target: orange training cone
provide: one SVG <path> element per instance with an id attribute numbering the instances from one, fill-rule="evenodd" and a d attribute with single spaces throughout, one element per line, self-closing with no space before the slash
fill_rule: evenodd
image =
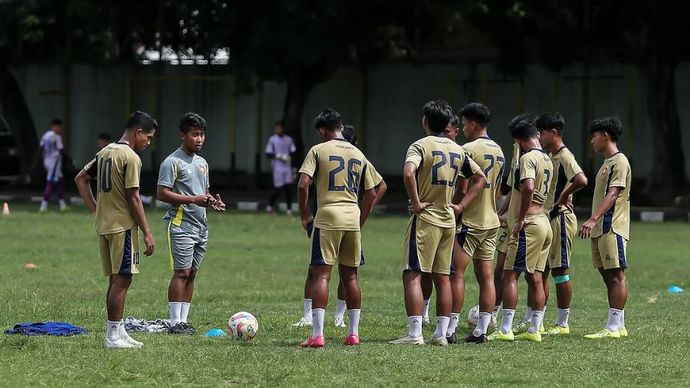
<path id="1" fill-rule="evenodd" d="M 3 216 L 6 216 L 10 214 L 10 212 L 8 202 L 4 202 L 3 205 L 2 212 Z"/>

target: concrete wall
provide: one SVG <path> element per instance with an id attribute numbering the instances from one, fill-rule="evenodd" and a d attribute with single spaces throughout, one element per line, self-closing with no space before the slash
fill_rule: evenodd
<path id="1" fill-rule="evenodd" d="M 487 104 L 494 115 L 489 132 L 507 151 L 511 143 L 505 126 L 517 112 L 526 111 L 535 113 L 558 110 L 566 117 L 568 145 L 584 165 L 598 165 L 599 160 L 592 155 L 586 130 L 590 117 L 583 117 L 583 105 L 588 104 L 593 108 L 592 116 L 619 115 L 625 126 L 621 147 L 632 159 L 634 176 L 644 175 L 651 164 L 650 144 L 653 128 L 646 111 L 646 85 L 635 66 L 609 65 L 590 68 L 589 96 L 585 99 L 581 65 L 575 65 L 557 74 L 538 67 L 531 68 L 527 77 L 521 80 L 507 78 L 495 72 L 491 64 L 474 65 L 463 63 L 433 65 L 389 64 L 370 69 L 366 75 L 352 69 L 345 69 L 314 89 L 308 96 L 303 117 L 303 133 L 307 146 L 318 142 L 311 120 L 322 109 L 330 106 L 340 111 L 347 122 L 360 128 L 360 144 L 380 171 L 386 174 L 399 174 L 406 147 L 421 136 L 421 106 L 432 98 L 445 98 L 458 108 L 467 102 L 477 100 Z M 285 86 L 274 82 L 263 82 L 260 95 L 236 93 L 232 74 L 207 66 L 180 66 L 152 67 L 75 65 L 71 66 L 31 65 L 15 69 L 39 132 L 45 131 L 52 116 L 65 118 L 68 150 L 78 165 L 87 162 L 95 151 L 95 140 L 98 133 L 107 132 L 118 138 L 129 110 L 140 109 L 153 114 L 161 125 L 154 147 L 142 156 L 146 169 L 151 169 L 178 145 L 177 120 L 185 111 L 197 111 L 206 117 L 209 124 L 204 155 L 214 170 L 229 170 L 231 152 L 235 152 L 236 169 L 253 173 L 256 152 L 262 153 L 274 121 L 282 116 Z M 690 154 L 690 75 L 690 63 L 677 68 L 677 93 L 686 154 Z M 270 165 L 262 158 L 261 169 L 266 172 Z M 690 155 L 686 155 L 686 170 L 690 172 Z"/>

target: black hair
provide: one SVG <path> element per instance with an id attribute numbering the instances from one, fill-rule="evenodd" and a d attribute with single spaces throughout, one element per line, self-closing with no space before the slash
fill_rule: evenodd
<path id="1" fill-rule="evenodd" d="M 102 140 L 110 142 L 112 141 L 112 136 L 106 133 L 99 133 L 97 137 L 98 140 Z"/>
<path id="2" fill-rule="evenodd" d="M 322 128 L 330 132 L 333 132 L 342 128 L 342 122 L 341 115 L 336 111 L 330 108 L 323 110 L 314 120 L 314 125 L 315 129 L 320 129 Z"/>
<path id="3" fill-rule="evenodd" d="M 196 113 L 192 112 L 187 112 L 181 117 L 179 125 L 179 130 L 185 134 L 187 134 L 192 128 L 196 128 L 200 129 L 204 131 L 207 129 L 207 124 L 205 119 L 200 115 Z"/>
<path id="4" fill-rule="evenodd" d="M 440 133 L 444 131 L 451 119 L 453 114 L 450 104 L 443 100 L 434 100 L 426 103 L 423 108 L 423 114 L 427 121 L 427 124 L 432 133 Z"/>
<path id="5" fill-rule="evenodd" d="M 538 133 L 535 123 L 536 119 L 535 115 L 527 114 L 520 114 L 511 120 L 509 126 L 509 130 L 513 138 L 520 140 L 527 140 L 536 137 Z"/>
<path id="6" fill-rule="evenodd" d="M 53 118 L 51 121 L 51 125 L 63 125 L 63 121 L 59 118 Z"/>
<path id="7" fill-rule="evenodd" d="M 450 126 L 454 128 L 458 128 L 461 124 L 461 120 L 460 119 L 457 115 L 453 114 L 451 119 L 449 123 Z"/>
<path id="8" fill-rule="evenodd" d="M 465 105 L 460 112 L 460 116 L 462 116 L 469 120 L 473 121 L 479 124 L 483 129 L 487 126 L 491 119 L 491 113 L 486 105 L 479 103 L 476 102 Z"/>
<path id="9" fill-rule="evenodd" d="M 615 143 L 622 134 L 622 124 L 619 118 L 615 116 L 592 120 L 589 131 L 591 135 L 596 132 L 607 133 Z"/>
<path id="10" fill-rule="evenodd" d="M 536 121 L 536 126 L 539 132 L 540 131 L 555 129 L 559 134 L 563 131 L 565 123 L 563 116 L 557 112 L 551 113 L 545 113 L 540 116 Z"/>
<path id="11" fill-rule="evenodd" d="M 284 129 L 285 125 L 285 121 L 283 120 L 277 120 L 276 122 L 275 120 L 274 126 L 282 126 Z"/>
<path id="12" fill-rule="evenodd" d="M 158 128 L 158 124 L 156 120 L 148 114 L 144 112 L 140 111 L 135 111 L 128 119 L 125 125 L 126 129 L 129 130 L 141 129 L 145 132 L 150 132 Z"/>
<path id="13" fill-rule="evenodd" d="M 353 145 L 357 145 L 358 144 L 358 140 L 357 131 L 355 127 L 351 125 L 345 125 L 342 134 L 345 139 Z"/>

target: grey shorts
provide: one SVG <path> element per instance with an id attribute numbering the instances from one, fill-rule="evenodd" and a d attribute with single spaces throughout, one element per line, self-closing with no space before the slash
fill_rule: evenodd
<path id="1" fill-rule="evenodd" d="M 206 250 L 208 238 L 208 229 L 195 227 L 188 225 L 184 222 L 179 226 L 172 224 L 170 220 L 165 220 L 165 231 L 167 238 L 168 247 L 170 254 L 170 265 L 175 270 L 183 270 L 193 268 L 198 270 L 204 258 Z"/>

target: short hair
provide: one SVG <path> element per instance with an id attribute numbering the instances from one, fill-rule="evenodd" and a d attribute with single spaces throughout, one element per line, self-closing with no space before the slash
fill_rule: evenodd
<path id="1" fill-rule="evenodd" d="M 51 123 L 51 127 L 53 125 L 63 125 L 63 121 L 59 118 L 53 118 L 50 123 Z"/>
<path id="2" fill-rule="evenodd" d="M 99 135 L 98 133 L 97 139 L 100 140 L 108 141 L 108 142 L 112 141 L 112 137 L 110 134 L 104 133 L 100 133 Z"/>
<path id="3" fill-rule="evenodd" d="M 453 114 L 451 119 L 449 123 L 449 125 L 455 128 L 459 127 L 461 123 L 461 121 L 459 117 L 457 115 Z"/>
<path id="4" fill-rule="evenodd" d="M 128 119 L 125 125 L 126 129 L 129 131 L 137 129 L 141 129 L 145 132 L 150 132 L 158 128 L 158 124 L 156 120 L 148 114 L 144 112 L 140 111 L 135 111 Z"/>
<path id="5" fill-rule="evenodd" d="M 460 110 L 460 115 L 466 118 L 479 124 L 483 129 L 487 126 L 491 119 L 491 114 L 489 108 L 483 104 L 475 102 L 466 105 Z"/>
<path id="6" fill-rule="evenodd" d="M 343 130 L 342 133 L 343 136 L 347 141 L 353 145 L 357 145 L 358 144 L 358 140 L 357 131 L 355 127 L 351 125 L 345 125 Z"/>
<path id="7" fill-rule="evenodd" d="M 181 118 L 179 124 L 179 130 L 185 134 L 187 134 L 192 128 L 196 128 L 200 129 L 204 131 L 207 129 L 207 124 L 205 119 L 200 115 L 196 113 L 192 112 L 186 112 Z"/>
<path id="8" fill-rule="evenodd" d="M 607 117 L 593 120 L 590 126 L 589 132 L 592 134 L 596 132 L 607 133 L 615 143 L 622 134 L 622 124 L 619 118 L 615 116 L 610 116 L 612 117 Z"/>
<path id="9" fill-rule="evenodd" d="M 443 100 L 434 100 L 426 103 L 423 108 L 423 114 L 427 121 L 430 130 L 434 133 L 440 133 L 444 131 L 451 119 L 453 114 L 452 109 L 449 103 Z"/>
<path id="10" fill-rule="evenodd" d="M 558 112 L 551 113 L 545 113 L 540 116 L 536 121 L 536 126 L 538 131 L 542 131 L 550 129 L 555 129 L 559 134 L 563 131 L 565 123 L 563 116 Z"/>
<path id="11" fill-rule="evenodd" d="M 535 123 L 536 121 L 536 116 L 529 114 L 520 114 L 511 120 L 509 126 L 509 130 L 513 138 L 520 140 L 527 140 L 536 137 L 538 133 Z"/>
<path id="12" fill-rule="evenodd" d="M 343 124 L 342 123 L 341 115 L 336 111 L 330 108 L 323 111 L 317 115 L 314 121 L 314 125 L 315 129 L 323 128 L 329 132 L 333 132 L 337 130 L 342 129 Z"/>
<path id="13" fill-rule="evenodd" d="M 276 122 L 275 120 L 274 126 L 282 126 L 284 129 L 285 125 L 285 121 L 283 120 L 277 120 Z"/>

